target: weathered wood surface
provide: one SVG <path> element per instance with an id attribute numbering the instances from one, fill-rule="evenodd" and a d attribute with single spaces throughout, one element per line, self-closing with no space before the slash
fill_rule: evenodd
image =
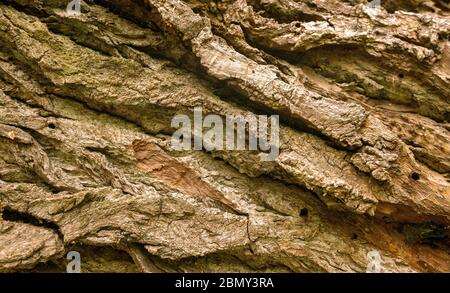
<path id="1" fill-rule="evenodd" d="M 66 13 L 67 0 L 6 0 L 0 4 L 0 205 L 0 271 L 65 271 L 65 253 L 74 249 L 81 252 L 84 271 L 207 272 L 227 271 L 328 272 L 365 272 L 368 251 L 380 251 L 384 272 L 450 271 L 450 123 L 450 7 L 446 1 L 394 0 L 382 1 L 383 9 L 370 8 L 366 1 L 308 0 L 142 0 L 82 1 L 80 15 Z M 191 115 L 198 105 L 208 114 L 278 114 L 280 118 L 280 153 L 276 161 L 262 161 L 259 152 L 212 151 L 176 151 L 170 146 L 171 120 L 175 114 Z"/>

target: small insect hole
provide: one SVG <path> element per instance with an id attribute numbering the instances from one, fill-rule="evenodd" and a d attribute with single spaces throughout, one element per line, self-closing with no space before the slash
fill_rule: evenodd
<path id="1" fill-rule="evenodd" d="M 399 78 L 403 79 L 404 78 L 404 74 L 403 73 L 399 73 L 398 76 Z"/>
<path id="2" fill-rule="evenodd" d="M 303 217 L 307 217 L 309 213 L 308 209 L 306 208 L 302 208 L 299 213 L 300 216 Z"/>
<path id="3" fill-rule="evenodd" d="M 50 129 L 55 129 L 56 127 L 57 126 L 53 123 L 49 123 L 48 126 Z"/>
<path id="4" fill-rule="evenodd" d="M 411 177 L 412 179 L 417 181 L 418 180 L 420 179 L 420 174 L 416 172 L 413 172 L 411 175 Z"/>
<path id="5" fill-rule="evenodd" d="M 355 240 L 358 239 L 358 235 L 356 233 L 352 233 L 351 240 Z"/>

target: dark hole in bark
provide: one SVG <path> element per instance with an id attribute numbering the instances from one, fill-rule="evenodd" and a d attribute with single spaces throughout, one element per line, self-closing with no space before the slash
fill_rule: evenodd
<path id="1" fill-rule="evenodd" d="M 48 126 L 50 129 L 55 129 L 56 127 L 57 126 L 53 123 L 49 123 Z"/>
<path id="2" fill-rule="evenodd" d="M 300 28 L 301 27 L 301 23 L 297 23 L 294 25 L 298 28 Z"/>
<path id="3" fill-rule="evenodd" d="M 403 79 L 404 78 L 404 74 L 403 73 L 399 73 L 398 76 L 399 78 Z"/>
<path id="4" fill-rule="evenodd" d="M 59 238 L 64 239 L 62 232 L 60 230 L 58 225 L 50 221 L 43 219 L 39 219 L 30 214 L 17 211 L 9 208 L 5 208 L 2 212 L 1 218 L 6 221 L 24 223 L 39 227 L 43 227 L 51 230 L 58 234 Z"/>
<path id="5" fill-rule="evenodd" d="M 413 172 L 411 175 L 411 177 L 412 179 L 417 181 L 418 180 L 420 179 L 420 174 L 416 172 Z"/>
<path id="6" fill-rule="evenodd" d="M 300 216 L 303 217 L 307 217 L 309 212 L 307 208 L 302 208 L 299 213 Z"/>
<path id="7" fill-rule="evenodd" d="M 439 34 L 438 37 L 439 41 L 441 41 L 450 40 L 450 36 L 446 36 L 443 34 Z"/>
<path id="8" fill-rule="evenodd" d="M 358 235 L 356 233 L 352 233 L 351 240 L 355 240 L 358 239 Z"/>

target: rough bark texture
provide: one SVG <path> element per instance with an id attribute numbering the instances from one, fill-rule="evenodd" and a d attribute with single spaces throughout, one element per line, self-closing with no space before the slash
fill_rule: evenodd
<path id="1" fill-rule="evenodd" d="M 149 272 L 365 272 L 368 251 L 379 250 L 384 272 L 450 272 L 449 226 L 450 222 L 450 6 L 447 0 L 383 0 L 381 10 L 370 8 L 365 0 L 138 0 L 83 0 L 80 16 L 66 13 L 67 0 L 2 0 L 0 4 L 0 259 L 0 271 L 65 271 L 65 253 L 76 249 L 82 256 L 82 271 Z M 274 161 L 262 162 L 260 152 L 234 151 L 176 151 L 170 146 L 171 120 L 175 114 L 192 115 L 195 106 L 202 106 L 205 114 L 280 114 L 280 156 Z"/>

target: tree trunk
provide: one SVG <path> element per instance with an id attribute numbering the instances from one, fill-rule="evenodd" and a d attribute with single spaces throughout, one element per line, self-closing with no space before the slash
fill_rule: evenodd
<path id="1" fill-rule="evenodd" d="M 362 0 L 138 0 L 81 0 L 81 12 L 66 10 L 69 0 L 7 0 L 0 3 L 0 203 L 0 271 L 66 271 L 66 254 L 73 250 L 80 252 L 82 271 L 155 272 L 364 272 L 370 265 L 370 254 L 379 253 L 383 272 L 450 272 L 450 123 L 450 6 L 446 0 L 381 0 L 382 8 Z M 203 115 L 280 115 L 280 147 L 277 159 L 264 162 L 261 151 L 175 150 L 170 139 L 176 128 L 170 124 L 177 113 L 193 117 L 194 107 L 202 107 Z"/>

